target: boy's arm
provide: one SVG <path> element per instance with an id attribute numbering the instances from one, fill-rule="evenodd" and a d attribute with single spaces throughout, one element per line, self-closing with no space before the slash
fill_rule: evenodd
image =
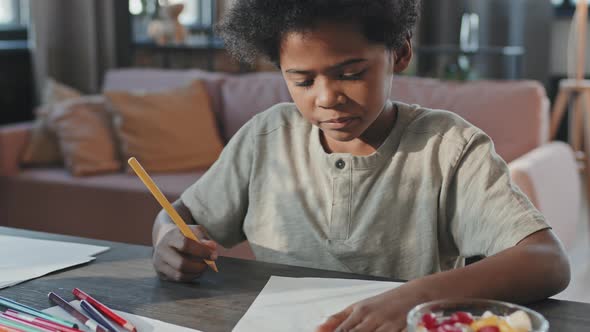
<path id="1" fill-rule="evenodd" d="M 561 244 L 552 231 L 546 229 L 530 235 L 513 247 L 463 268 L 435 274 L 409 282 L 406 286 L 419 292 L 426 300 L 453 297 L 473 297 L 497 299 L 521 303 L 529 303 L 555 294 L 566 288 L 570 280 L 570 271 L 569 262 Z"/>
<path id="2" fill-rule="evenodd" d="M 317 329 L 318 332 L 347 331 L 373 331 L 377 326 L 379 331 L 402 330 L 406 324 L 405 319 L 407 312 L 416 305 L 433 300 L 449 298 L 459 298 L 463 297 L 497 299 L 520 303 L 528 303 L 545 298 L 562 290 L 568 285 L 570 278 L 569 262 L 559 241 L 548 228 L 527 237 L 515 246 L 466 267 L 435 274 L 413 280 L 395 289 L 354 304 L 331 317 Z"/>

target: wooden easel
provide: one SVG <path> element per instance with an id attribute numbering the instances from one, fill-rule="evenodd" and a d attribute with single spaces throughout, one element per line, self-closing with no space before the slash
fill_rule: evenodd
<path id="1" fill-rule="evenodd" d="M 559 90 L 553 107 L 550 124 L 550 140 L 554 139 L 564 114 L 567 109 L 568 104 L 571 100 L 573 106 L 571 126 L 571 145 L 576 154 L 576 158 L 581 165 L 580 169 L 586 174 L 586 191 L 590 199 L 590 158 L 588 158 L 589 153 L 585 153 L 584 150 L 590 151 L 590 80 L 584 79 L 588 14 L 588 3 L 584 0 L 579 0 L 576 7 L 575 18 L 576 40 L 573 49 L 568 48 L 568 53 L 573 51 L 576 57 L 575 65 L 575 76 L 559 81 Z M 585 138 L 587 143 L 583 144 Z"/>

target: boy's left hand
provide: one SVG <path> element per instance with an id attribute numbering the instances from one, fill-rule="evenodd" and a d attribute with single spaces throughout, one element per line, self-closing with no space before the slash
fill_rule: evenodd
<path id="1" fill-rule="evenodd" d="M 364 300 L 356 303 L 348 307 L 342 311 L 333 315 L 317 328 L 315 332 L 338 332 L 343 331 L 366 332 L 404 331 L 406 326 L 406 317 L 408 312 L 416 305 L 422 302 L 417 297 L 407 294 L 403 294 L 407 285 L 395 289 Z"/>

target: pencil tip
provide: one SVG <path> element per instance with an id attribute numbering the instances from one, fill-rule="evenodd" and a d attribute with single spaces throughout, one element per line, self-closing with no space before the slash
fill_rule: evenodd
<path id="1" fill-rule="evenodd" d="M 127 330 L 131 332 L 137 332 L 137 330 L 135 326 L 133 326 L 130 322 L 126 322 L 128 323 L 125 323 L 123 327 Z"/>

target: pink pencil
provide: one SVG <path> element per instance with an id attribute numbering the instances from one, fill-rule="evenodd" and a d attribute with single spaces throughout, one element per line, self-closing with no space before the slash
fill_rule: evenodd
<path id="1" fill-rule="evenodd" d="M 55 329 L 51 329 L 40 326 L 22 319 L 17 318 L 9 316 L 4 313 L 0 313 L 0 317 L 22 325 L 23 327 L 27 327 L 36 330 L 46 332 L 59 332 L 59 331 Z"/>
<path id="2" fill-rule="evenodd" d="M 72 328 L 59 324 L 40 318 L 29 315 L 8 309 L 5 313 L 6 316 L 12 317 L 16 319 L 23 320 L 32 324 L 42 327 L 62 332 L 80 332 L 80 330 Z"/>

